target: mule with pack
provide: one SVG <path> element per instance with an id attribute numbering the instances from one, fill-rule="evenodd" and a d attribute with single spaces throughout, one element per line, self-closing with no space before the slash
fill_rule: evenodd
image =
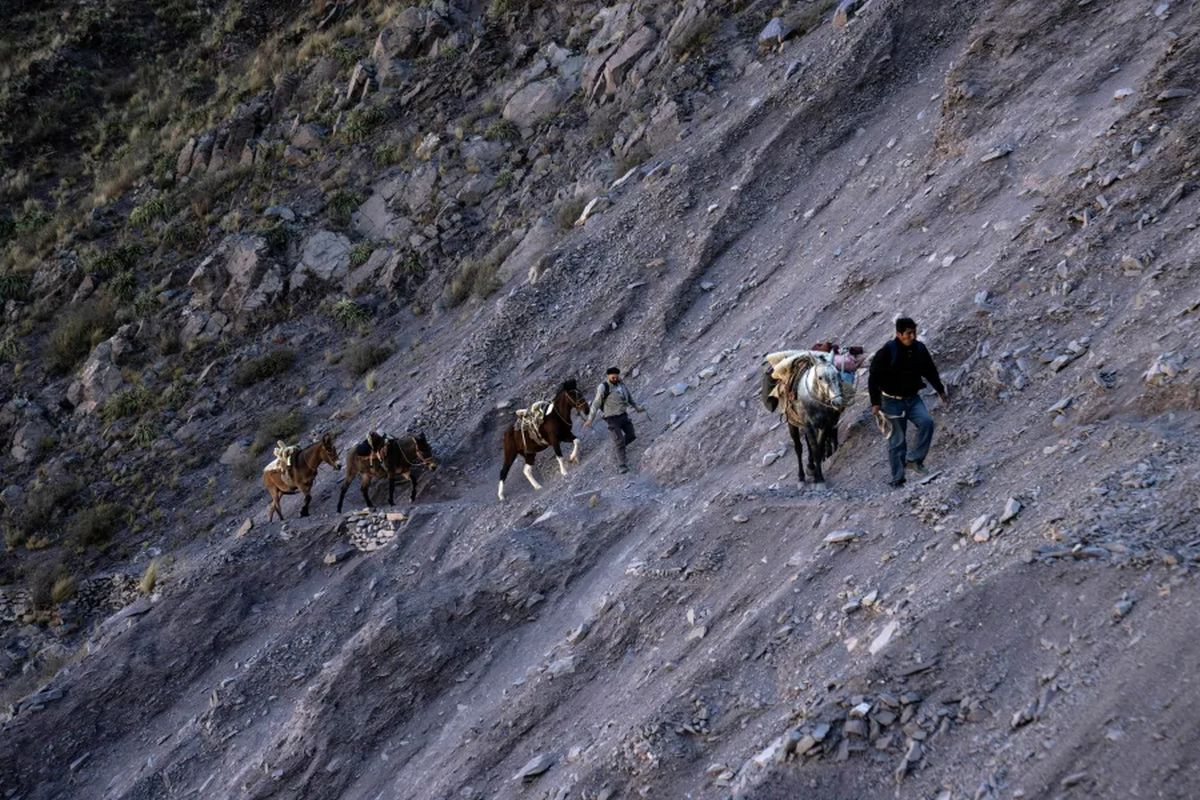
<path id="1" fill-rule="evenodd" d="M 566 475 L 566 462 L 562 450 L 562 443 L 573 443 L 569 461 L 578 462 L 579 442 L 572 430 L 572 411 L 586 416 L 591 408 L 572 378 L 563 382 L 552 400 L 535 402 L 530 407 L 517 412 L 502 434 L 503 461 L 499 477 L 498 496 L 501 501 L 505 499 L 504 484 L 512 465 L 519 455 L 525 459 L 524 475 L 535 490 L 543 488 L 533 475 L 533 466 L 536 453 L 548 448 L 554 449 L 561 475 Z"/>

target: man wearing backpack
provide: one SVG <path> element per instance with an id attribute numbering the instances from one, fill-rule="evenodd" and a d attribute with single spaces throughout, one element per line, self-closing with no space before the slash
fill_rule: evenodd
<path id="1" fill-rule="evenodd" d="M 895 337 L 881 348 L 871 360 L 868 384 L 872 413 L 881 413 L 890 421 L 891 431 L 888 440 L 889 459 L 891 472 L 890 486 L 897 487 L 905 485 L 905 465 L 920 474 L 928 473 L 923 463 L 930 447 L 935 425 L 920 395 L 927 380 L 947 406 L 949 398 L 928 350 L 923 343 L 917 341 L 917 325 L 911 318 L 901 317 L 895 323 Z M 916 441 L 911 450 L 907 448 L 906 425 L 911 421 L 916 427 Z"/>
<path id="2" fill-rule="evenodd" d="M 628 473 L 626 449 L 637 437 L 628 413 L 628 408 L 644 412 L 644 408 L 636 403 L 630 391 L 622 381 L 618 367 L 611 367 L 606 372 L 606 379 L 598 385 L 590 412 L 585 422 L 585 426 L 590 428 L 597 413 L 601 414 L 609 430 L 610 437 L 614 444 L 619 473 Z"/>

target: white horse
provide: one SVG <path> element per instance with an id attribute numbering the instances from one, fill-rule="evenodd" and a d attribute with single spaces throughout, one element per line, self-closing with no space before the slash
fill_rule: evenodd
<path id="1" fill-rule="evenodd" d="M 769 354 L 766 358 L 767 365 L 762 377 L 762 400 L 769 411 L 781 411 L 787 423 L 797 458 L 800 484 L 805 480 L 800 432 L 803 428 L 808 447 L 808 464 L 816 485 L 825 483 L 821 465 L 838 447 L 837 426 L 842 412 L 853 397 L 844 387 L 842 377 L 831 354 L 813 350 L 791 350 Z"/>

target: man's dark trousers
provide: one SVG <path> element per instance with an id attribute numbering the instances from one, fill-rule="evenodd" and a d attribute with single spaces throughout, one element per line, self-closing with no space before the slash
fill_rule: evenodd
<path id="1" fill-rule="evenodd" d="M 905 461 L 922 463 L 929 450 L 935 426 L 934 421 L 919 394 L 904 398 L 882 397 L 881 410 L 891 423 L 892 429 L 888 444 L 890 468 L 893 482 L 902 480 L 905 476 Z M 915 424 L 917 431 L 916 442 L 912 450 L 907 452 L 906 427 L 908 420 Z"/>
<path id="2" fill-rule="evenodd" d="M 604 418 L 608 427 L 609 433 L 615 447 L 618 467 L 622 469 L 627 469 L 626 447 L 636 439 L 633 423 L 626 412 Z"/>

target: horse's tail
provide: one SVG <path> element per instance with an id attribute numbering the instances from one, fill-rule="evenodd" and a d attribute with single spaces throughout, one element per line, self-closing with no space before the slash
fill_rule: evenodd
<path id="1" fill-rule="evenodd" d="M 778 405 L 778 400 L 773 394 L 776 385 L 776 381 L 773 376 L 773 367 L 769 364 L 765 364 L 761 375 L 760 384 L 760 397 L 765 408 L 770 412 L 776 412 Z"/>

